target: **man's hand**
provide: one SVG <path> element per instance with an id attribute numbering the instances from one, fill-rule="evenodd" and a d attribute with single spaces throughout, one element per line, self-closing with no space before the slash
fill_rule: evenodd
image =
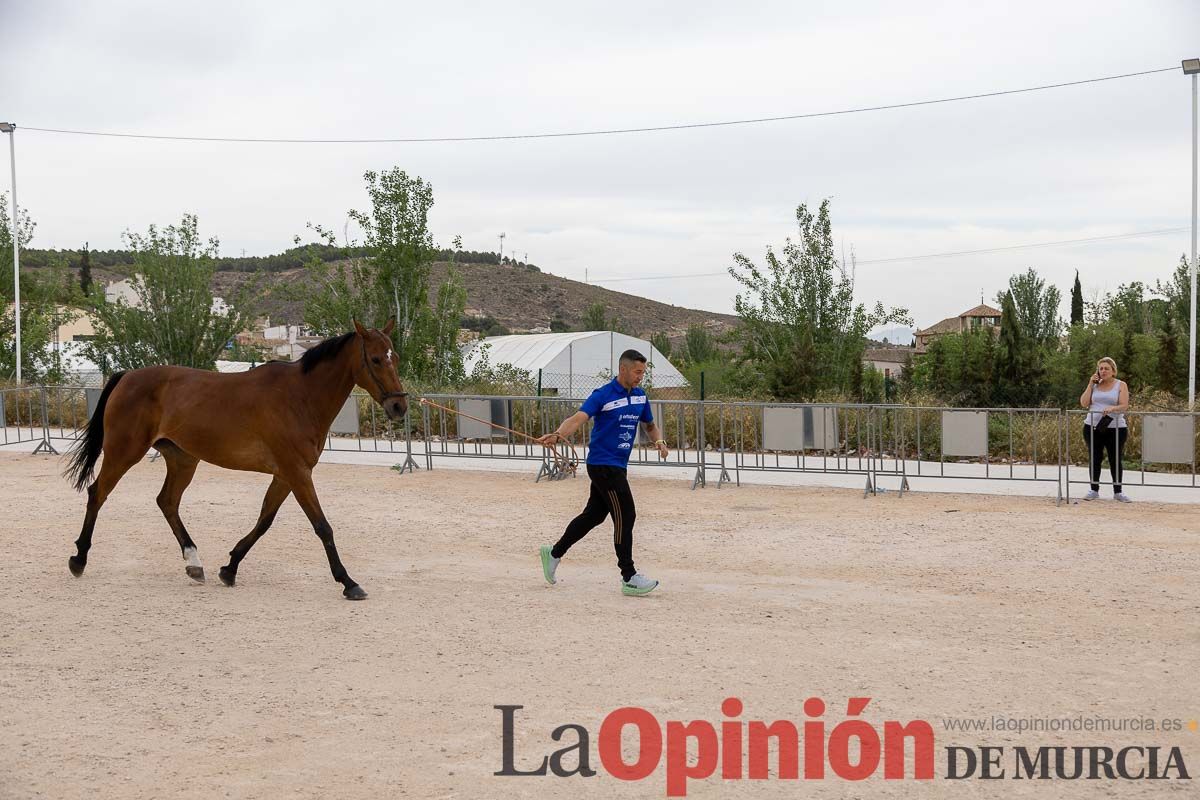
<path id="1" fill-rule="evenodd" d="M 560 441 L 564 438 L 556 432 L 552 432 L 536 438 L 535 441 L 547 448 L 552 448 Z"/>
<path id="2" fill-rule="evenodd" d="M 659 440 L 656 445 L 660 460 L 666 460 L 669 456 L 669 450 L 664 440 Z"/>

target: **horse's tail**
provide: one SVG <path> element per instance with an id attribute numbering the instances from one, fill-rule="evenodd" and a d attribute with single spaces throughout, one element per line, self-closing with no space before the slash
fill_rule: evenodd
<path id="1" fill-rule="evenodd" d="M 104 435 L 104 418 L 107 402 L 112 391 L 125 373 L 117 372 L 109 379 L 102 392 L 94 412 L 83 434 L 77 441 L 69 454 L 69 465 L 62 475 L 79 491 L 83 491 L 92 477 L 94 467 L 102 452 Z"/>

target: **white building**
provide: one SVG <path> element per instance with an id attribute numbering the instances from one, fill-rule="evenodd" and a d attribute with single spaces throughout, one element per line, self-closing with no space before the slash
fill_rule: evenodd
<path id="1" fill-rule="evenodd" d="M 620 354 L 627 349 L 637 350 L 648 358 L 647 386 L 661 388 L 684 387 L 689 384 L 682 374 L 647 340 L 609 331 L 581 332 L 499 336 L 469 342 L 463 346 L 465 372 L 469 375 L 486 354 L 487 362 L 494 367 L 506 364 L 527 371 L 536 381 L 540 370 L 542 390 L 554 390 L 562 396 L 573 397 L 585 396 L 604 382 L 617 374 Z"/>
<path id="2" fill-rule="evenodd" d="M 134 282 L 133 278 L 127 278 L 122 280 L 110 283 L 105 287 L 105 298 L 107 303 L 114 303 L 121 301 L 130 306 L 136 307 L 141 303 L 137 293 L 134 288 Z"/>
<path id="3" fill-rule="evenodd" d="M 134 308 L 140 308 L 141 300 L 134 286 L 134 281 L 141 278 L 140 274 L 132 278 L 128 278 L 108 284 L 105 289 L 105 298 L 107 303 L 114 303 L 120 301 Z M 212 313 L 221 316 L 227 316 L 229 308 L 225 300 L 218 296 L 214 296 L 212 301 L 211 308 Z"/>

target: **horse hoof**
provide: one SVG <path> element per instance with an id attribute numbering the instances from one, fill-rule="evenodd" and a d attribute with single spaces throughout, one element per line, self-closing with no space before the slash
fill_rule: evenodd
<path id="1" fill-rule="evenodd" d="M 365 600 L 368 596 L 365 590 L 364 591 L 360 585 L 356 585 L 345 588 L 343 593 L 346 599 L 351 600 Z"/>
<path id="2" fill-rule="evenodd" d="M 236 572 L 228 569 L 227 567 L 222 567 L 219 571 L 219 578 L 224 585 L 228 587 L 232 587 L 235 585 L 236 577 Z"/>
<path id="3" fill-rule="evenodd" d="M 76 556 L 71 556 L 69 559 L 69 568 L 72 575 L 76 577 L 82 576 L 86 565 L 85 561 L 81 560 Z"/>
<path id="4" fill-rule="evenodd" d="M 185 567 L 185 571 L 189 578 L 199 583 L 205 583 L 205 576 L 203 568 L 204 567 L 192 566 Z"/>

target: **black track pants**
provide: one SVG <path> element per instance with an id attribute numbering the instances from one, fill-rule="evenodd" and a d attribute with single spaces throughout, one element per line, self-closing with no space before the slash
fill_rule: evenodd
<path id="1" fill-rule="evenodd" d="M 618 564 L 623 579 L 627 580 L 635 574 L 632 552 L 632 533 L 636 515 L 634 501 L 627 479 L 626 470 L 610 466 L 598 466 L 588 464 L 587 471 L 591 484 L 589 500 L 583 512 L 570 522 L 561 538 L 553 547 L 552 554 L 555 558 L 562 558 L 572 546 L 611 515 L 614 529 L 614 544 Z"/>
<path id="2" fill-rule="evenodd" d="M 1103 458 L 1107 455 L 1115 493 L 1122 492 L 1122 458 L 1118 456 L 1118 451 L 1123 458 L 1129 428 L 1117 428 L 1110 427 L 1104 431 L 1096 430 L 1085 423 L 1082 431 L 1089 450 L 1091 489 L 1099 492 Z"/>

